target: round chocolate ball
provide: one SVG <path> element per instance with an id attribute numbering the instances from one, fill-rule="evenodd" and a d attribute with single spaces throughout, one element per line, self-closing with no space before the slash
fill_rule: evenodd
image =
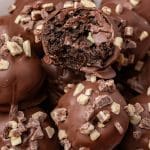
<path id="1" fill-rule="evenodd" d="M 31 51 L 30 41 L 28 40 L 24 41 L 21 37 L 17 36 L 10 38 L 7 34 L 3 34 L 0 39 L 0 111 L 8 111 L 11 104 L 17 104 L 19 103 L 23 107 L 27 107 L 26 105 L 30 106 L 32 105 L 39 104 L 43 99 L 44 93 L 44 89 L 43 84 L 45 80 L 45 73 L 42 68 L 41 61 L 36 57 L 34 55 Z"/>
<path id="2" fill-rule="evenodd" d="M 53 150 L 58 150 L 60 149 L 56 134 L 57 134 L 57 131 L 54 126 L 52 121 L 49 120 L 48 116 L 44 111 L 37 107 L 33 107 L 33 108 L 22 111 L 17 111 L 12 115 L 14 115 L 12 119 L 11 117 L 9 116 L 13 114 L 3 113 L 0 113 L 0 140 L 0 148 L 1 150 L 14 149 L 20 149 L 25 150 L 29 149 L 40 150 L 45 150 L 49 147 Z"/>
<path id="3" fill-rule="evenodd" d="M 103 150 L 116 148 L 114 147 L 119 144 L 123 137 L 128 127 L 129 120 L 127 114 L 124 110 L 126 103 L 124 99 L 117 90 L 113 80 L 106 80 L 108 81 L 101 80 L 95 81 L 86 81 L 78 83 L 78 84 L 70 89 L 65 95 L 61 97 L 56 108 L 51 112 L 51 116 L 58 128 L 58 137 L 61 143 L 65 149 L 84 150 L 82 149 L 98 150 L 100 149 Z M 112 137 L 113 134 L 113 139 Z"/>
<path id="4" fill-rule="evenodd" d="M 150 88 L 149 91 L 148 90 L 147 95 L 145 94 L 138 96 L 130 100 L 130 102 L 126 108 L 126 112 L 127 111 L 130 118 L 130 125 L 126 135 L 122 142 L 120 146 L 120 149 L 125 150 L 131 150 L 136 149 L 145 150 L 149 150 L 150 148 Z"/>
<path id="5" fill-rule="evenodd" d="M 144 58 L 144 57 L 148 52 L 150 48 L 150 35 L 149 37 L 150 31 L 150 26 L 148 22 L 133 11 L 128 9 L 120 2 L 121 3 L 115 3 L 107 1 L 109 2 L 105 3 L 101 6 L 102 11 L 108 15 L 113 17 L 113 19 L 120 19 L 120 22 L 118 22 L 118 26 L 120 27 L 120 31 L 122 32 L 123 42 L 124 40 L 124 45 L 121 51 L 121 55 L 118 57 L 118 61 L 120 65 L 125 66 L 132 64 L 134 64 L 140 60 Z"/>
<path id="6" fill-rule="evenodd" d="M 113 63 L 116 59 L 119 54 L 122 43 L 122 39 L 117 29 L 118 29 L 114 22 L 110 18 L 105 16 L 101 11 L 95 8 L 95 4 L 92 8 L 88 8 L 84 6 L 78 7 L 75 4 L 71 7 L 61 10 L 55 14 L 49 16 L 44 26 L 42 37 L 43 48 L 44 48 L 46 54 L 49 54 L 53 64 L 56 65 L 78 71 L 80 70 L 83 71 L 90 69 L 103 69 L 107 67 Z"/>

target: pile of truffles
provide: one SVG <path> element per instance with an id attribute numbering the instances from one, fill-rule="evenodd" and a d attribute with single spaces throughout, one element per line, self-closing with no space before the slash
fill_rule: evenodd
<path id="1" fill-rule="evenodd" d="M 9 0 L 9 2 L 1 1 L 0 5 L 9 5 L 7 10 L 0 7 L 0 150 L 103 150 L 150 150 L 150 13 L 148 13 L 150 8 L 150 0 L 21 0 L 17 0 L 13 2 Z"/>

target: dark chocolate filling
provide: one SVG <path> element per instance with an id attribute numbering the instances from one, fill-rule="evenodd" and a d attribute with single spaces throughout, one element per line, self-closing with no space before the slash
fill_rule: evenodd
<path id="1" fill-rule="evenodd" d="M 78 70 L 84 67 L 93 67 L 102 68 L 106 67 L 108 62 L 113 62 L 109 60 L 116 54 L 114 54 L 115 48 L 113 44 L 114 34 L 114 30 L 110 22 L 99 10 L 95 9 L 82 8 L 74 9 L 69 8 L 62 10 L 52 17 L 51 15 L 44 26 L 43 35 L 43 44 L 45 51 L 49 53 L 54 61 L 55 64 L 60 66 Z M 89 38 L 92 39 L 93 40 L 89 40 Z"/>

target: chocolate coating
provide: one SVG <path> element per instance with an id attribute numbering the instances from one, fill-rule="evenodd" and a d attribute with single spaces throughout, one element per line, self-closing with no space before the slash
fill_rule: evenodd
<path id="1" fill-rule="evenodd" d="M 47 74 L 47 82 L 48 88 L 49 99 L 54 102 L 55 107 L 56 105 L 56 104 L 59 99 L 64 93 L 64 89 L 67 85 L 68 84 L 72 84 L 80 82 L 80 81 L 85 79 L 84 74 L 81 72 L 76 72 L 70 69 L 67 69 L 59 67 L 53 64 L 49 63 L 49 56 L 45 56 L 42 60 L 42 64 L 44 69 Z"/>
<path id="2" fill-rule="evenodd" d="M 150 111 L 148 105 L 149 102 L 150 104 L 150 96 L 144 94 L 130 100 L 130 104 L 134 105 L 140 104 L 142 106 L 141 110 L 144 110 L 140 113 L 137 114 L 139 115 L 140 115 L 142 120 L 137 124 L 130 124 L 130 126 L 125 137 L 122 142 L 120 146 L 120 149 L 125 150 L 135 150 L 139 149 L 144 150 L 149 150 L 150 142 L 150 124 L 147 122 L 144 123 L 144 119 L 145 120 L 150 121 Z M 137 113 L 137 111 L 135 112 Z M 145 124 L 147 123 L 147 125 Z"/>
<path id="3" fill-rule="evenodd" d="M 71 69 L 65 68 L 58 66 L 54 65 L 51 61 L 51 58 L 49 58 L 49 55 L 47 55 L 42 59 L 42 63 L 43 67 L 47 74 L 47 86 L 50 103 L 54 102 L 53 103 L 55 107 L 59 98 L 64 94 L 66 86 L 70 86 L 73 84 L 79 83 L 79 82 L 84 80 L 86 79 L 86 75 L 91 76 L 91 75 L 99 78 L 106 79 L 110 79 L 116 76 L 116 74 L 114 70 L 110 67 L 107 68 L 103 70 L 98 70 L 95 68 L 83 68 L 83 70 L 81 71 L 76 71 Z"/>
<path id="4" fill-rule="evenodd" d="M 44 27 L 42 39 L 44 49 L 46 54 L 49 54 L 54 64 L 65 68 L 69 68 L 78 71 L 85 67 L 103 69 L 107 67 L 115 61 L 120 51 L 119 48 L 114 46 L 113 42 L 116 36 L 120 36 L 117 30 L 117 28 L 112 20 L 108 17 L 107 17 L 97 9 L 93 8 L 78 7 L 77 9 L 72 8 L 68 8 L 61 10 L 54 15 L 50 15 Z"/>
<path id="5" fill-rule="evenodd" d="M 143 17 L 150 23 L 150 14 L 148 13 L 149 11 L 150 1 L 148 0 L 141 0 L 140 2 L 134 9 L 137 13 Z"/>
<path id="6" fill-rule="evenodd" d="M 49 82 L 50 80 L 51 84 L 55 84 L 58 88 L 59 89 L 61 89 L 58 91 L 64 91 L 64 87 L 68 84 L 71 83 L 69 84 L 73 83 L 77 83 L 82 80 L 85 79 L 84 76 L 85 75 L 81 72 L 75 72 L 74 70 L 62 68 L 53 64 L 49 64 L 47 60 L 48 58 L 49 60 L 48 56 L 45 56 L 42 62 L 43 62 L 43 66 L 48 75 L 49 79 Z"/>
<path id="7" fill-rule="evenodd" d="M 119 3 L 125 7 L 126 8 L 130 10 L 132 9 L 132 5 L 130 4 L 128 0 L 102 0 L 101 6 L 102 5 L 104 5 L 108 3 L 112 3 L 119 4 Z"/>
<path id="8" fill-rule="evenodd" d="M 121 25 L 120 23 L 118 24 L 121 28 L 122 32 L 122 36 L 124 40 L 124 46 L 122 52 L 125 58 L 125 60 L 123 59 L 121 59 L 121 65 L 125 65 L 132 64 L 138 61 L 139 60 L 144 58 L 150 47 L 150 35 L 149 37 L 150 31 L 150 26 L 148 22 L 133 11 L 126 8 L 122 4 L 122 2 L 118 3 L 113 3 L 108 1 L 108 2 L 103 4 L 102 7 L 106 6 L 111 9 L 111 13 L 110 15 L 114 17 L 116 20 L 120 19 L 123 24 Z M 143 31 L 146 31 L 148 35 L 147 37 L 141 40 L 140 41 L 140 37 Z M 133 34 L 129 31 L 132 34 L 130 35 L 125 35 L 127 34 L 125 30 L 127 30 L 128 27 L 131 27 L 133 30 Z M 118 5 L 119 3 L 122 10 L 119 14 L 116 12 L 116 8 Z"/>
<path id="9" fill-rule="evenodd" d="M 125 8 L 126 6 L 126 8 L 131 10 L 131 9 L 140 15 L 144 18 L 149 22 L 150 22 L 150 14 L 148 13 L 149 11 L 150 1 L 148 0 L 140 0 L 138 4 L 135 6 L 133 6 L 131 2 L 128 1 L 130 0 L 103 0 L 102 3 L 103 4 L 108 2 L 112 2 L 116 4 L 121 3 Z"/>
<path id="10" fill-rule="evenodd" d="M 40 150 L 47 150 L 48 146 L 49 147 L 53 150 L 59 150 L 60 148 L 57 138 L 56 134 L 57 134 L 56 130 L 54 128 L 53 122 L 49 120 L 48 116 L 47 115 L 45 119 L 45 116 L 46 115 L 44 111 L 37 107 L 33 107 L 33 108 L 26 110 L 20 113 L 20 111 L 18 112 L 19 114 L 23 113 L 24 115 L 22 119 L 26 119 L 25 121 L 21 122 L 16 122 L 18 123 L 22 123 L 22 124 L 25 128 L 26 131 L 22 132 L 21 136 L 22 138 L 22 143 L 16 146 L 13 147 L 22 150 L 26 150 L 32 142 L 34 142 L 36 143 L 34 146 L 36 147 L 33 148 Z M 41 128 L 43 134 L 42 136 L 33 138 L 32 136 L 31 136 L 29 137 L 29 133 L 30 135 L 33 131 L 33 134 L 36 130 L 36 128 L 34 128 L 34 131 L 32 127 L 28 127 L 26 126 L 30 126 L 26 124 L 31 121 L 32 115 L 39 112 L 42 113 L 40 112 L 44 113 L 44 117 L 43 121 L 40 122 L 40 126 L 36 126 Z M 9 121 L 15 121 L 9 118 L 9 114 L 5 113 L 0 113 L 0 148 L 1 148 L 8 145 L 4 142 L 4 135 L 7 135 L 7 133 L 5 132 Z M 50 127 L 53 128 L 55 133 L 54 134 L 51 138 L 49 138 L 47 133 L 45 129 L 46 127 Z M 37 123 L 39 120 L 37 119 L 33 120 Z M 20 130 L 20 129 L 18 124 L 18 128 L 15 130 Z M 29 139 L 25 140 L 25 138 L 29 138 Z M 38 148 L 36 148 L 37 145 Z M 32 137 L 32 141 L 31 138 L 31 137 Z M 9 146 L 8 142 L 7 143 Z M 10 147 L 11 149 L 11 144 Z"/>
<path id="11" fill-rule="evenodd" d="M 36 57 L 32 53 L 30 57 L 26 55 L 24 51 L 14 56 L 13 57 L 13 53 L 8 50 L 8 44 L 16 43 L 15 44 L 17 45 L 17 42 L 12 42 L 14 41 L 11 39 L 3 43 L 1 40 L 2 44 L 0 47 L 0 52 L 1 50 L 0 57 L 0 107 L 0 111 L 9 111 L 10 105 L 13 104 L 17 104 L 24 105 L 21 107 L 28 107 L 25 105 L 31 106 L 37 104 L 39 104 L 42 100 L 43 102 L 44 89 L 43 85 L 45 78 L 45 74 L 41 65 L 41 61 Z M 13 47 L 9 45 L 9 49 Z M 15 49 L 17 52 L 17 46 L 16 49 Z M 18 46 L 21 48 L 19 45 Z"/>
<path id="12" fill-rule="evenodd" d="M 128 79 L 128 84 L 130 85 L 132 89 L 139 93 L 143 93 L 147 91 L 147 89 L 150 85 L 150 58 L 149 56 L 142 62 L 144 62 L 144 66 L 142 68 L 140 72 L 136 73 L 137 74 L 133 77 L 132 78 Z"/>
<path id="13" fill-rule="evenodd" d="M 71 148 L 75 150 L 82 149 L 86 148 L 92 150 L 108 150 L 112 149 L 119 144 L 125 133 L 128 127 L 128 118 L 126 112 L 124 111 L 124 107 L 126 103 L 123 97 L 119 93 L 116 89 L 114 84 L 112 80 L 105 81 L 99 80 L 100 81 L 93 82 L 85 81 L 75 86 L 71 89 L 65 95 L 61 97 L 56 108 L 52 111 L 51 115 L 53 119 L 58 127 L 58 132 L 59 138 L 63 146 Z M 62 132 L 67 135 L 62 139 Z M 100 118 L 98 120 L 98 114 L 100 114 Z M 105 116 L 101 116 L 101 112 L 103 114 Z M 112 104 L 118 104 L 115 106 Z M 104 113 L 108 113 L 108 116 Z M 116 124 L 117 121 L 117 126 Z M 113 139 L 112 137 L 113 134 Z"/>

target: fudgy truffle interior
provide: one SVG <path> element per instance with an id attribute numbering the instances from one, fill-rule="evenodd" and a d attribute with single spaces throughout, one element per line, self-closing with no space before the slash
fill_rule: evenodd
<path id="1" fill-rule="evenodd" d="M 79 8 L 77 9 L 64 9 L 59 12 L 55 15 L 50 17 L 47 22 L 44 28 L 43 39 L 43 44 L 46 50 L 49 54 L 53 56 L 52 60 L 53 59 L 57 65 L 60 65 L 69 68 L 78 70 L 82 67 L 89 66 L 101 68 L 105 65 L 107 60 L 113 55 L 114 51 L 114 47 L 112 43 L 112 38 L 114 35 L 113 30 L 111 25 L 105 16 L 101 14 L 99 10 L 93 9 Z"/>

